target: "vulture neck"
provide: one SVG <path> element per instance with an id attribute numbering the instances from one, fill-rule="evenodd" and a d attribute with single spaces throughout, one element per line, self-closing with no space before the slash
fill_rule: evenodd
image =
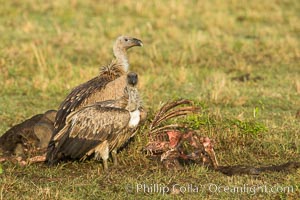
<path id="1" fill-rule="evenodd" d="M 136 110 L 140 107 L 140 101 L 139 94 L 137 90 L 137 88 L 128 86 L 126 86 L 125 91 L 126 89 L 127 97 L 127 103 L 128 101 L 126 108 L 124 109 L 126 109 L 130 112 L 132 112 Z"/>
<path id="2" fill-rule="evenodd" d="M 115 56 L 118 63 L 122 65 L 125 72 L 127 72 L 129 68 L 129 64 L 127 54 L 125 49 L 118 47 L 114 47 L 113 50 Z"/>

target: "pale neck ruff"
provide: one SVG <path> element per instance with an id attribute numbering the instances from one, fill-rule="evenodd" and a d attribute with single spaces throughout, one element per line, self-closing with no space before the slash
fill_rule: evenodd
<path id="1" fill-rule="evenodd" d="M 137 127 L 138 123 L 139 125 L 140 119 L 140 112 L 138 109 L 132 112 L 130 112 L 130 117 L 129 126 L 130 128 L 134 128 Z"/>

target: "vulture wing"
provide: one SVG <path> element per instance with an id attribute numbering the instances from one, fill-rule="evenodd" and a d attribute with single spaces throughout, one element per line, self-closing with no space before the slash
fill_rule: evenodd
<path id="1" fill-rule="evenodd" d="M 55 126 L 56 130 L 60 130 L 65 124 L 66 117 L 72 112 L 76 110 L 88 97 L 97 91 L 103 89 L 106 85 L 108 83 L 113 80 L 112 77 L 106 76 L 97 76 L 89 81 L 82 84 L 73 89 L 72 91 L 61 104 L 58 110 L 55 121 Z"/>
<path id="2" fill-rule="evenodd" d="M 120 64 L 114 60 L 107 66 L 100 69 L 100 75 L 74 88 L 71 92 L 61 104 L 58 110 L 55 121 L 55 130 L 54 135 L 64 127 L 67 116 L 72 112 L 77 110 L 82 107 L 96 102 L 103 101 L 111 99 L 115 99 L 115 96 L 122 96 L 125 86 L 127 82 L 126 76 L 120 79 L 125 73 Z"/>
<path id="3" fill-rule="evenodd" d="M 56 146 L 51 157 L 55 159 L 56 156 L 61 153 L 65 156 L 68 157 L 80 159 L 89 151 L 105 140 L 109 141 L 113 141 L 118 139 L 120 133 L 124 132 L 128 125 L 130 119 L 130 115 L 128 111 L 124 109 L 107 107 L 101 107 L 100 105 L 96 105 L 83 108 L 67 117 L 66 126 L 54 137 L 54 141 L 56 144 Z"/>

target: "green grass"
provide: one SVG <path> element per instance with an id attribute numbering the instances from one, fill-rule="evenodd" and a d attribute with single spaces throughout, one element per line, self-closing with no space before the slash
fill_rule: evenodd
<path id="1" fill-rule="evenodd" d="M 4 133 L 8 128 L 31 116 L 49 109 L 56 109 L 64 98 L 73 87 L 96 76 L 100 66 L 108 64 L 112 58 L 112 45 L 116 37 L 122 34 L 134 36 L 143 40 L 145 48 L 135 48 L 130 51 L 131 70 L 137 72 L 140 77 L 140 90 L 143 95 L 145 106 L 152 112 L 160 107 L 160 102 L 179 97 L 193 99 L 205 108 L 200 115 L 184 119 L 188 124 L 216 141 L 215 149 L 220 163 L 224 165 L 233 165 L 237 164 L 256 165 L 281 164 L 290 160 L 297 161 L 300 157 L 300 121 L 294 117 L 300 107 L 300 18 L 300 3 L 294 0 L 274 1 L 241 1 L 237 0 L 227 1 L 220 0 L 206 1 L 112 1 L 82 1 L 78 0 L 62 1 L 56 0 L 47 2 L 34 0 L 20 1 L 14 0 L 8 1 L 0 0 L 1 5 L 0 10 L 0 133 Z M 128 147 L 120 153 L 121 165 L 107 173 L 103 172 L 100 164 L 96 162 L 76 163 L 66 163 L 53 168 L 48 168 L 43 165 L 31 165 L 23 167 L 8 163 L 2 164 L 3 173 L 0 174 L 0 199 L 127 199 L 201 199 L 251 199 L 296 199 L 300 197 L 300 172 L 263 174 L 258 176 L 242 176 L 228 177 L 219 173 L 210 171 L 200 166 L 187 166 L 184 171 L 177 172 L 163 170 L 160 165 L 147 159 L 140 151 L 147 141 L 145 128 Z M 127 191 L 126 187 L 144 183 L 167 185 L 175 182 L 181 185 L 193 184 L 200 188 L 198 193 L 187 192 L 182 195 L 168 195 L 131 191 Z M 253 195 L 245 193 L 209 192 L 209 183 L 231 187 L 245 184 L 249 186 L 294 186 L 294 193 L 257 193 Z M 259 81 L 238 82 L 230 79 L 249 72 L 252 77 L 262 77 Z"/>

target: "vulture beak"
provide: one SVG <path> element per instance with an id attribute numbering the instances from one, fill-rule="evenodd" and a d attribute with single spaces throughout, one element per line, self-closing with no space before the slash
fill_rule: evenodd
<path id="1" fill-rule="evenodd" d="M 134 38 L 132 38 L 132 42 L 136 45 L 134 46 L 141 46 L 142 48 L 143 44 L 142 41 L 138 39 Z"/>

